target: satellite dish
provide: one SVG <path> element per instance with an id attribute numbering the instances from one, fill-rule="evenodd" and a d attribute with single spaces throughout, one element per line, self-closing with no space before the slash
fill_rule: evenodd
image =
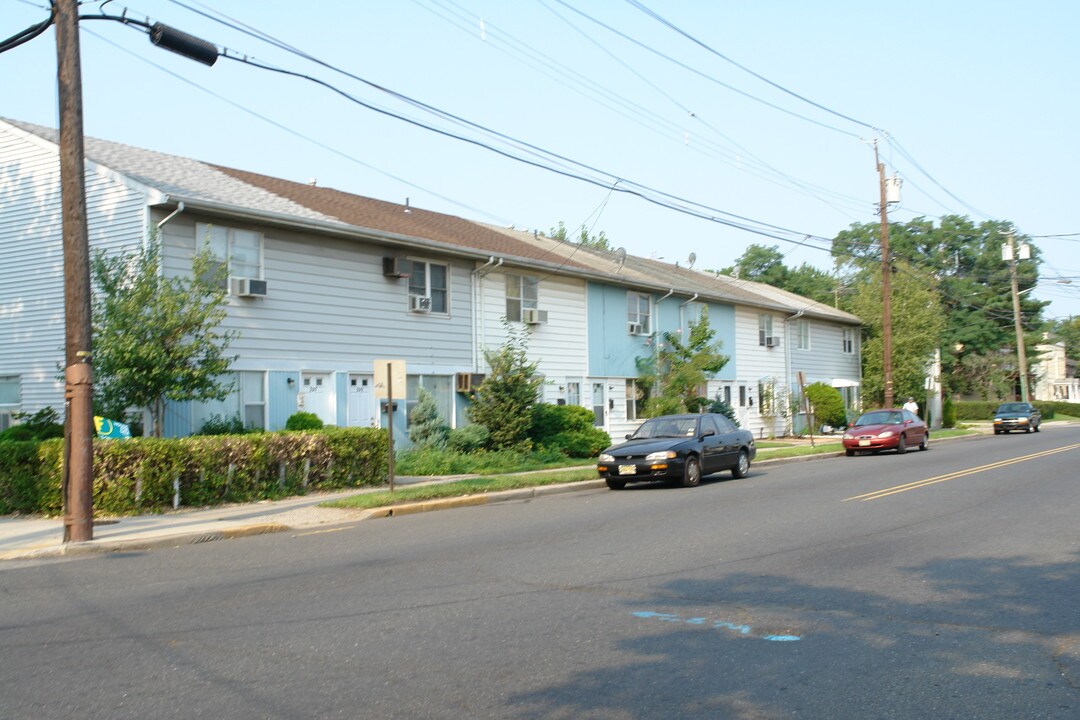
<path id="1" fill-rule="evenodd" d="M 615 252 L 615 262 L 617 266 L 616 272 L 620 272 L 625 263 L 627 253 L 624 247 L 619 247 Z"/>
<path id="2" fill-rule="evenodd" d="M 688 259 L 688 268 L 692 268 L 697 260 L 696 252 L 690 252 Z"/>

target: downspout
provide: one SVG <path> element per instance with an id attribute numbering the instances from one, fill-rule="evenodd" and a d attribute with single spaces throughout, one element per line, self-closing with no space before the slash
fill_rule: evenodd
<path id="1" fill-rule="evenodd" d="M 185 206 L 183 201 L 179 201 L 175 210 L 159 222 L 157 223 L 156 228 L 159 233 L 160 233 L 162 227 L 176 216 L 184 211 Z"/>
<path id="2" fill-rule="evenodd" d="M 480 372 L 480 344 L 484 341 L 483 328 L 483 296 L 481 284 L 484 277 L 502 265 L 504 261 L 501 257 L 497 261 L 494 256 L 489 256 L 488 261 L 481 266 L 473 270 L 473 302 L 474 320 L 472 330 L 472 372 Z"/>
<path id="3" fill-rule="evenodd" d="M 653 343 L 654 365 L 656 372 L 656 378 L 653 390 L 654 397 L 659 395 L 660 388 L 659 385 L 659 369 L 660 323 L 660 318 L 659 311 L 657 308 L 655 338 Z M 674 294 L 674 289 L 672 288 L 663 296 L 653 304 L 658 307 L 661 302 Z"/>

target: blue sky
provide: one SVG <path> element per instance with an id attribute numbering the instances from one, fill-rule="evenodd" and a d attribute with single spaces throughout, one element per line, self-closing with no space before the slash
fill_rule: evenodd
<path id="1" fill-rule="evenodd" d="M 881 128 L 892 137 L 879 145 L 889 173 L 904 178 L 903 202 L 890 216 L 898 220 L 952 213 L 1011 221 L 1034 239 L 1044 256 L 1043 284 L 1032 294 L 1051 303 L 1047 316 L 1080 315 L 1080 225 L 1071 198 L 1077 158 L 1075 131 L 1080 74 L 1072 36 L 1080 23 L 1080 5 L 1070 2 L 950 2 L 646 1 L 642 4 L 702 44 L 685 37 L 626 0 L 430 0 L 293 2 L 178 0 L 115 1 L 103 7 L 106 13 L 165 23 L 272 66 L 310 74 L 374 107 L 520 154 L 476 130 L 430 114 L 372 86 L 377 85 L 586 166 L 593 184 L 542 170 L 364 107 L 309 82 L 224 59 L 209 68 L 152 46 L 145 34 L 111 21 L 85 21 L 81 35 L 86 133 L 92 136 L 346 191 L 499 224 L 547 231 L 559 222 L 600 231 L 632 253 L 683 263 L 695 252 L 698 268 L 729 266 L 751 242 L 779 246 L 790 266 L 805 262 L 830 270 L 825 241 L 854 222 L 874 222 L 878 187 L 870 141 Z M 0 57 L 0 116 L 56 127 L 55 38 L 52 31 Z M 777 239 L 683 214 L 626 193 L 636 183 L 665 194 L 670 204 L 698 203 L 718 218 L 741 216 Z M 0 0 L 0 36 L 6 37 L 46 17 L 41 0 Z M 213 19 L 271 37 L 371 83 L 363 84 Z M 822 107 L 816 107 L 739 68 L 736 63 Z M 83 4 L 84 15 L 101 12 L 97 2 Z"/>

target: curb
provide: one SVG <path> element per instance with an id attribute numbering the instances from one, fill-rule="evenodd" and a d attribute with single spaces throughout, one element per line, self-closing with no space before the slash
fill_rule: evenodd
<path id="1" fill-rule="evenodd" d="M 290 526 L 275 523 L 261 523 L 209 532 L 183 533 L 161 537 L 142 539 L 107 541 L 92 541 L 81 543 L 70 543 L 55 547 L 9 551 L 0 553 L 0 560 L 30 560 L 80 556 L 116 552 L 125 552 L 177 547 L 215 541 L 290 531 Z"/>

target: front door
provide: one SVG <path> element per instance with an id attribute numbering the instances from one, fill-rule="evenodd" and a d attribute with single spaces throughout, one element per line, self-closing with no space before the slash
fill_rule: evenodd
<path id="1" fill-rule="evenodd" d="M 347 421 L 349 426 L 358 427 L 378 427 L 379 423 L 373 388 L 373 375 L 350 374 L 348 384 L 348 408 Z"/>
<path id="2" fill-rule="evenodd" d="M 598 383 L 592 383 L 592 407 L 594 414 L 594 426 L 601 429 L 607 430 L 607 407 L 605 397 L 605 390 L 604 383 L 600 382 Z"/>
<path id="3" fill-rule="evenodd" d="M 304 372 L 302 376 L 301 387 L 303 411 L 316 414 L 326 425 L 336 425 L 334 389 L 331 382 L 332 378 L 329 373 L 314 373 Z"/>

